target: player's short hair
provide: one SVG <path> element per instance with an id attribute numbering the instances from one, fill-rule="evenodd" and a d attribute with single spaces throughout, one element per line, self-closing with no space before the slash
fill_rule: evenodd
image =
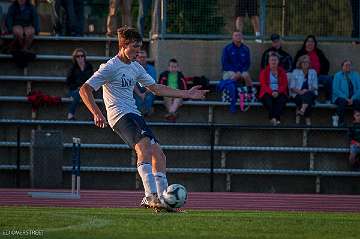
<path id="1" fill-rule="evenodd" d="M 134 28 L 126 26 L 122 27 L 117 30 L 118 36 L 119 46 L 120 48 L 124 47 L 129 44 L 133 42 L 142 42 L 142 38 L 139 32 Z"/>

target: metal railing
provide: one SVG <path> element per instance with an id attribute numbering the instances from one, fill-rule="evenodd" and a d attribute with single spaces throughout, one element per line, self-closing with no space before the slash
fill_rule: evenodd
<path id="1" fill-rule="evenodd" d="M 269 126 L 217 124 L 201 123 L 194 124 L 188 123 L 151 123 L 150 121 L 149 126 L 163 126 L 177 128 L 190 127 L 198 129 L 205 129 L 208 133 L 208 145 L 164 145 L 164 150 L 195 150 L 208 151 L 209 155 L 209 168 L 171 168 L 170 172 L 187 173 L 202 173 L 209 174 L 209 185 L 212 192 L 214 189 L 214 180 L 215 174 L 264 174 L 287 175 L 320 176 L 360 176 L 360 173 L 356 173 L 347 171 L 322 170 L 316 170 L 310 166 L 309 170 L 283 169 L 258 169 L 246 168 L 242 169 L 220 168 L 215 168 L 215 152 L 240 151 L 284 152 L 312 153 L 347 153 L 349 148 L 317 147 L 309 147 L 305 144 L 301 147 L 268 147 L 241 145 L 242 146 L 233 146 L 219 145 L 219 130 L 230 131 L 234 129 L 255 130 L 267 131 L 270 130 L 302 130 L 304 135 L 309 135 L 311 131 L 337 131 L 347 133 L 347 128 L 311 127 L 302 126 L 296 127 L 283 126 L 277 127 Z M 12 141 L 0 142 L 0 147 L 16 147 L 16 165 L 3 165 L 0 169 L 8 169 L 16 170 L 16 185 L 20 187 L 20 170 L 27 170 L 28 166 L 20 164 L 21 160 L 21 148 L 30 147 L 30 142 L 22 142 L 21 137 L 21 128 L 30 126 L 34 127 L 56 125 L 68 126 L 72 125 L 77 126 L 90 126 L 94 123 L 90 121 L 71 122 L 67 121 L 39 120 L 6 120 L 0 120 L 0 126 L 11 127 L 16 127 L 16 142 Z M 120 149 L 129 150 L 128 146 L 124 144 L 84 144 L 81 146 L 85 148 L 108 149 Z M 123 167 L 96 167 L 92 166 L 86 168 L 86 166 L 82 168 L 91 171 L 100 171 L 104 168 L 108 171 L 114 170 L 121 171 Z M 64 143 L 64 148 L 71 148 L 71 143 Z M 314 166 L 314 161 L 309 163 Z"/>

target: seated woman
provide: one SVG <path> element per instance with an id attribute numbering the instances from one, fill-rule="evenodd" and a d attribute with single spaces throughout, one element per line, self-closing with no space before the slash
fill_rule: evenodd
<path id="1" fill-rule="evenodd" d="M 39 32 L 39 17 L 34 6 L 30 2 L 30 0 L 15 0 L 10 6 L 7 15 L 6 19 L 6 23 L 7 29 L 9 33 L 14 33 L 15 39 L 10 46 L 11 50 L 23 50 L 28 51 L 31 46 L 33 40 L 33 36 Z"/>
<path id="2" fill-rule="evenodd" d="M 280 117 L 287 102 L 288 86 L 287 74 L 283 68 L 279 67 L 279 57 L 275 52 L 269 56 L 269 63 L 266 68 L 261 71 L 260 76 L 260 90 L 259 97 L 265 108 L 269 111 L 269 115 L 270 123 L 275 126 L 280 124 Z"/>
<path id="3" fill-rule="evenodd" d="M 338 126 L 345 126 L 344 116 L 346 107 L 349 106 L 355 110 L 360 110 L 360 76 L 358 72 L 352 70 L 352 64 L 351 60 L 346 59 L 341 63 L 342 70 L 336 73 L 334 77 L 333 86 L 333 93 L 332 98 L 333 102 L 337 105 L 336 114 L 339 118 L 338 119 Z"/>
<path id="4" fill-rule="evenodd" d="M 86 54 L 85 50 L 81 48 L 78 48 L 73 51 L 72 58 L 73 64 L 69 70 L 67 76 L 66 83 L 69 89 L 69 95 L 74 100 L 70 103 L 67 118 L 69 120 L 75 120 L 75 112 L 80 100 L 79 89 L 93 74 L 93 68 L 91 64 L 86 60 Z"/>
<path id="5" fill-rule="evenodd" d="M 297 108 L 296 113 L 296 124 L 300 124 L 300 117 L 304 115 L 305 119 L 306 125 L 311 125 L 311 121 L 310 117 L 312 109 L 315 99 L 318 94 L 318 83 L 317 74 L 315 70 L 310 68 L 310 58 L 306 55 L 302 55 L 298 60 L 296 64 L 296 68 L 292 73 L 289 83 L 290 96 L 292 100 L 296 104 Z"/>
<path id="6" fill-rule="evenodd" d="M 294 59 L 294 63 L 296 63 L 300 57 L 304 55 L 308 55 L 310 60 L 311 66 L 316 72 L 318 76 L 318 82 L 324 85 L 325 90 L 325 94 L 326 100 L 330 102 L 332 86 L 332 77 L 328 75 L 330 67 L 330 64 L 323 51 L 318 48 L 318 43 L 314 35 L 308 35 L 304 41 L 301 49 L 297 53 Z M 296 65 L 292 68 L 296 70 Z"/>

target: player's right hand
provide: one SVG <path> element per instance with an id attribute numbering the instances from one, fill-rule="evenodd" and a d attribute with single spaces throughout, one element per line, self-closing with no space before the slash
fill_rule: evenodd
<path id="1" fill-rule="evenodd" d="M 94 117 L 94 121 L 95 125 L 101 128 L 103 128 L 107 127 L 108 124 L 105 117 L 101 114 L 95 114 Z"/>

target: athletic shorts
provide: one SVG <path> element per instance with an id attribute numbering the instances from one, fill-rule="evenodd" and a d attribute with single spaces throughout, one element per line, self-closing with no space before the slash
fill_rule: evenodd
<path id="1" fill-rule="evenodd" d="M 158 141 L 150 129 L 146 124 L 145 119 L 144 121 L 143 117 L 133 113 L 129 113 L 127 114 L 126 114 L 117 121 L 113 128 L 114 132 L 116 132 L 124 141 L 126 143 L 132 148 L 134 148 L 137 143 L 143 138 L 146 137 L 150 138 L 152 144 L 158 143 Z"/>
<path id="2" fill-rule="evenodd" d="M 237 0 L 236 5 L 235 12 L 235 16 L 239 16 L 244 17 L 246 16 L 246 14 L 250 17 L 254 16 L 258 16 L 258 9 L 257 0 Z"/>

